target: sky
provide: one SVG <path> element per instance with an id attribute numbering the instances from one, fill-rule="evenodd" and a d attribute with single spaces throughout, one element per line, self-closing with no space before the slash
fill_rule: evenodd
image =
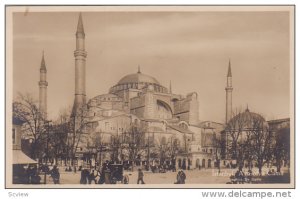
<path id="1" fill-rule="evenodd" d="M 289 12 L 207 12 L 199 11 L 195 12 L 82 12 L 84 26 L 87 56 L 86 65 L 86 92 L 88 99 L 101 94 L 108 93 L 109 88 L 114 85 L 124 76 L 131 73 L 136 73 L 139 64 L 142 73 L 155 77 L 163 86 L 168 87 L 171 80 L 173 93 L 185 95 L 194 91 L 198 93 L 199 107 L 199 119 L 225 122 L 225 94 L 226 78 L 229 58 L 231 62 L 233 81 L 233 109 L 245 109 L 247 104 L 251 112 L 261 113 L 266 119 L 274 119 L 290 117 L 290 79 Z M 74 100 L 75 80 L 75 62 L 73 53 L 75 49 L 75 35 L 79 12 L 29 12 L 29 13 L 13 13 L 13 94 L 15 98 L 18 92 L 31 94 L 38 100 L 38 93 L 39 69 L 44 49 L 47 70 L 48 90 L 48 114 L 50 119 L 55 119 L 61 110 L 72 105 Z"/>

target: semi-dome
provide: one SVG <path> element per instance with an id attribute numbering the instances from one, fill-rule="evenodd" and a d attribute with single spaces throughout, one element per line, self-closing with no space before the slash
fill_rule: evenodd
<path id="1" fill-rule="evenodd" d="M 230 129 L 240 129 L 238 130 L 244 129 L 242 130 L 249 129 L 263 127 L 266 125 L 266 121 L 265 120 L 260 114 L 252 112 L 250 112 L 248 108 L 244 111 L 245 112 L 240 113 L 235 116 L 228 122 L 227 127 L 228 131 Z"/>
<path id="2" fill-rule="evenodd" d="M 130 74 L 123 77 L 118 83 L 119 84 L 136 83 L 142 83 L 140 82 L 154 84 L 160 85 L 160 84 L 155 78 L 148 75 L 144 74 L 140 72 L 135 73 L 131 74 Z"/>

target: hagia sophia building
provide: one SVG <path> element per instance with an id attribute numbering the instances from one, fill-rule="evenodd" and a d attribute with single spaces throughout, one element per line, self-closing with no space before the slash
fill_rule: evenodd
<path id="1" fill-rule="evenodd" d="M 160 84 L 157 79 L 146 74 L 145 75 L 139 66 L 137 71 L 123 77 L 110 88 L 107 94 L 101 94 L 90 99 L 86 99 L 86 63 L 87 53 L 85 50 L 85 33 L 81 14 L 80 14 L 77 27 L 76 36 L 76 48 L 74 52 L 75 62 L 75 96 L 72 114 L 76 116 L 79 107 L 86 106 L 88 111 L 88 120 L 93 126 L 86 135 L 86 139 L 81 140 L 76 153 L 78 158 L 84 158 L 86 153 L 91 151 L 89 147 L 93 145 L 93 138 L 98 135 L 101 136 L 102 142 L 109 144 L 113 137 L 124 135 L 128 132 L 132 124 L 138 124 L 144 128 L 146 140 L 151 140 L 152 145 L 148 143 L 153 148 L 159 148 L 161 151 L 163 146 L 167 147 L 176 145 L 176 166 L 181 167 L 189 167 L 191 169 L 200 167 L 205 168 L 213 168 L 216 164 L 220 152 L 216 149 L 214 139 L 219 136 L 224 129 L 226 124 L 219 123 L 212 121 L 199 121 L 199 108 L 198 95 L 195 91 L 184 96 L 172 92 L 171 82 L 169 88 Z M 39 84 L 40 88 L 40 109 L 46 113 L 47 107 L 47 92 L 46 69 L 44 57 L 43 56 L 40 72 L 41 80 Z M 227 124 L 232 116 L 232 90 L 233 92 L 231 66 L 229 61 L 227 77 L 227 84 L 225 89 L 226 95 L 226 114 L 224 117 Z M 109 159 L 109 154 L 102 153 L 104 159 Z M 150 161 L 161 161 L 154 159 Z M 141 158 L 141 162 L 146 159 Z"/>

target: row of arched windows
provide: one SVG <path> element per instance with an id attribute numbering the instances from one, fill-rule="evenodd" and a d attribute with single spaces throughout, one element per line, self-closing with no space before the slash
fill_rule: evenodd
<path id="1" fill-rule="evenodd" d="M 147 87 L 149 85 L 153 85 L 154 89 L 154 91 L 163 93 L 167 93 L 168 91 L 167 89 L 159 85 L 151 83 L 145 82 L 142 82 L 138 83 L 134 83 L 120 84 L 115 86 L 111 88 L 111 92 L 122 91 L 120 90 L 131 89 L 140 89 L 145 87 L 145 86 Z"/>

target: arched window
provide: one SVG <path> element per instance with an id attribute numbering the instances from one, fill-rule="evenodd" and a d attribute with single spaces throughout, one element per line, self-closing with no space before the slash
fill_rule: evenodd
<path id="1" fill-rule="evenodd" d="M 211 159 L 208 159 L 208 168 L 209 168 L 213 167 L 211 165 Z"/>
<path id="2" fill-rule="evenodd" d="M 156 104 L 157 108 L 156 106 L 157 110 L 157 114 L 158 118 L 163 119 L 171 119 L 172 117 L 172 113 L 171 109 L 168 104 L 162 101 L 158 100 L 157 101 L 157 106 Z"/>
<path id="3" fill-rule="evenodd" d="M 13 130 L 12 134 L 13 144 L 17 143 L 16 142 L 15 137 L 16 139 L 16 131 L 14 127 L 13 129 L 12 132 Z"/>
<path id="4" fill-rule="evenodd" d="M 205 168 L 205 159 L 202 159 L 202 167 Z"/>
<path id="5" fill-rule="evenodd" d="M 180 127 L 184 129 L 188 129 L 188 125 L 185 123 L 180 123 L 179 126 Z"/>
<path id="6" fill-rule="evenodd" d="M 178 139 L 176 137 L 173 141 L 173 146 L 175 147 L 179 147 L 180 143 Z"/>
<path id="7" fill-rule="evenodd" d="M 200 160 L 198 159 L 196 159 L 196 167 L 198 168 L 200 165 Z"/>
<path id="8" fill-rule="evenodd" d="M 178 167 L 181 168 L 182 166 L 182 160 L 180 159 L 178 159 Z"/>

